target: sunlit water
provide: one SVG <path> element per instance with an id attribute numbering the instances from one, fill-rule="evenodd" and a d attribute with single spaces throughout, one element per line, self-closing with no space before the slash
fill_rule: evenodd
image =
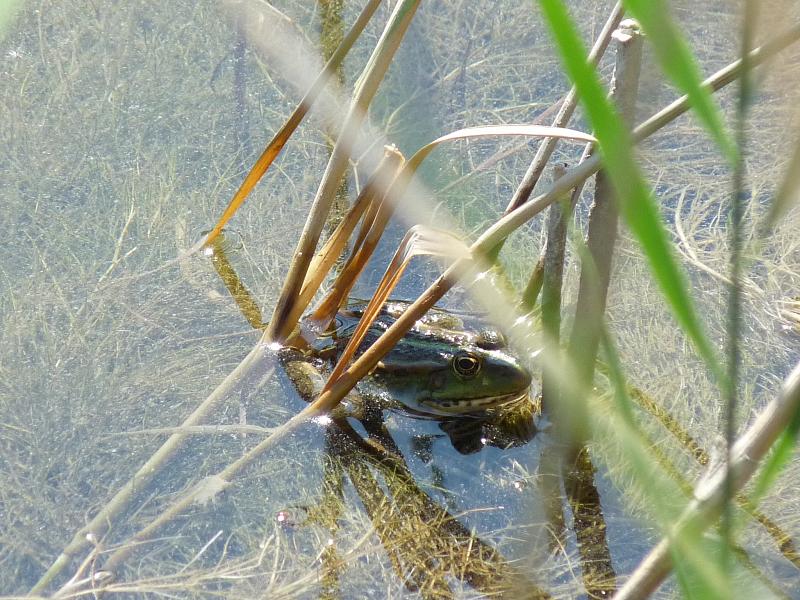
<path id="1" fill-rule="evenodd" d="M 237 34 L 234 10 L 214 3 L 142 3 L 26 3 L 5 26 L 0 55 L 2 122 L 1 232 L 0 419 L 0 593 L 26 593 L 79 529 L 120 489 L 186 416 L 223 381 L 260 339 L 229 297 L 207 256 L 169 263 L 211 227 L 263 145 L 294 107 L 299 96 L 253 42 Z M 127 560 L 118 577 L 149 593 L 168 582 L 177 593 L 316 597 L 479 596 L 512 584 L 571 598 L 584 592 L 583 575 L 627 575 L 659 536 L 640 491 L 632 492 L 624 470 L 606 465 L 603 439 L 590 446 L 603 521 L 582 523 L 551 457 L 558 454 L 548 422 L 537 415 L 512 425 L 510 437 L 479 421 L 419 419 L 393 407 L 370 419 L 307 423 L 255 461 L 221 495 L 196 503 Z M 404 153 L 463 125 L 528 122 L 567 90 L 544 28 L 529 3 L 479 2 L 461 6 L 424 5 L 370 114 Z M 633 244 L 625 240 L 610 301 L 610 322 L 634 382 L 679 417 L 702 446 L 713 447 L 720 410 L 715 387 L 669 318 Z M 231 226 L 233 265 L 268 319 L 329 152 L 318 120 L 303 125 Z M 690 188 L 683 227 L 710 265 L 724 273 L 724 220 L 718 213 L 727 171 L 702 132 L 685 125 L 645 145 L 643 158 L 672 224 L 680 191 Z M 769 263 L 756 266 L 752 280 L 764 292 L 747 296 L 745 412 L 770 400 L 787 368 L 797 360 L 797 332 L 776 318 L 775 303 L 799 293 L 798 248 L 789 223 L 777 232 Z M 121 544 L 189 488 L 237 459 L 263 439 L 263 432 L 241 429 L 195 431 L 164 471 L 136 493 L 102 542 L 106 548 Z M 533 154 L 527 146 L 436 196 L 430 210 L 432 225 L 452 221 L 462 234 L 473 235 L 501 213 Z M 305 406 L 275 363 L 264 362 L 220 400 L 207 423 L 275 428 Z M 736 24 L 725 3 L 708 3 L 708 18 L 677 9 L 707 73 L 730 61 L 737 49 L 727 34 Z M 770 81 L 754 139 L 767 150 L 752 157 L 753 197 L 768 196 L 780 174 L 771 158 L 784 150 L 774 122 L 787 113 L 774 98 L 793 94 Z M 516 141 L 463 143 L 436 153 L 421 176 L 433 190 L 444 188 Z M 796 597 L 797 572 L 755 525 L 742 538 L 757 573 Z M 521 287 L 540 252 L 540 221 L 510 240 L 503 258 L 510 280 Z M 697 302 L 716 341 L 724 329 L 724 294 L 720 281 L 689 265 Z M 765 511 L 797 541 L 796 468 L 791 468 L 766 503 Z M 408 224 L 396 220 L 355 292 L 368 296 Z M 440 272 L 433 261 L 416 258 L 395 295 L 412 299 Z M 640 114 L 646 115 L 675 97 L 650 67 L 643 76 Z M 646 427 L 690 480 L 702 470 L 657 423 Z M 604 2 L 570 2 L 587 36 L 600 30 L 608 9 Z M 310 3 L 282 3 L 301 31 L 316 44 L 320 19 Z M 345 67 L 345 80 L 351 85 L 381 30 L 373 24 Z M 455 288 L 443 302 L 456 308 L 477 304 L 465 290 Z M 566 305 L 572 307 L 577 272 L 573 262 L 567 273 Z M 85 547 L 55 582 L 64 584 L 91 549 Z M 581 150 L 565 146 L 557 160 L 574 161 Z M 347 5 L 343 19 L 350 24 L 358 7 Z"/>

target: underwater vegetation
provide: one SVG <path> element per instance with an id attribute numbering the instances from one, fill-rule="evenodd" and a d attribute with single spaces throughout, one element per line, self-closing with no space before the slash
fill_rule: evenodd
<path id="1" fill-rule="evenodd" d="M 800 566 L 795 442 L 800 398 L 800 260 L 797 115 L 799 11 L 789 2 L 563 2 L 275 1 L 77 3 L 13 2 L 0 12 L 1 197 L 0 418 L 0 595 L 43 597 L 99 595 L 222 597 L 797 597 Z"/>

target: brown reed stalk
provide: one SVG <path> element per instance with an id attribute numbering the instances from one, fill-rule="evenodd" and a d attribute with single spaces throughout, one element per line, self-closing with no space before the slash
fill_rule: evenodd
<path id="1" fill-rule="evenodd" d="M 171 436 L 95 516 L 89 523 L 78 531 L 54 562 L 31 589 L 31 593 L 40 593 L 77 556 L 86 551 L 91 545 L 85 536 L 92 534 L 101 539 L 112 522 L 127 505 L 137 488 L 146 487 L 181 445 L 187 435 L 178 433 Z M 269 166 L 303 118 L 311 105 L 361 33 L 379 5 L 381 0 L 370 0 L 362 11 L 355 23 L 295 110 L 264 151 L 211 234 L 190 250 L 188 254 L 200 249 L 216 236 Z M 190 427 L 201 423 L 232 388 L 252 367 L 266 358 L 262 345 L 257 345 L 225 379 L 197 408 L 180 426 Z"/>
<path id="2" fill-rule="evenodd" d="M 364 187 L 348 213 L 312 261 L 301 291 L 289 316 L 290 320 L 296 320 L 303 314 L 325 278 L 342 252 L 357 224 L 359 217 L 364 214 L 358 238 L 354 245 L 354 250 L 360 249 L 357 269 L 347 268 L 354 263 L 350 260 L 333 286 L 334 291 L 340 287 L 350 289 L 376 244 L 361 245 L 367 237 L 372 242 L 375 235 L 379 238 L 388 220 L 390 211 L 380 209 L 390 207 L 391 203 L 386 200 L 385 194 L 402 167 L 404 159 L 401 153 L 393 146 L 386 146 L 384 150 L 384 154 L 375 172 Z M 338 301 L 333 310 L 334 314 L 339 307 Z M 374 228 L 375 230 L 370 237 L 369 232 Z"/>
<path id="3" fill-rule="evenodd" d="M 543 255 L 541 313 L 541 319 L 545 342 L 545 352 L 560 354 L 561 300 L 566 242 L 567 224 L 572 214 L 569 196 L 565 196 L 559 201 L 552 204 L 549 209 L 546 231 L 547 236 Z M 559 391 L 557 381 L 546 371 L 542 373 L 541 394 L 541 409 L 548 414 L 553 414 L 553 406 L 558 403 Z M 564 175 L 566 168 L 562 165 L 556 165 L 553 169 L 553 180 L 555 181 Z"/>
<path id="4" fill-rule="evenodd" d="M 329 81 L 341 66 L 344 59 L 368 23 L 382 0 L 369 0 L 352 27 L 332 54 L 325 66 L 282 127 L 273 137 L 255 163 L 220 218 L 206 238 L 201 242 L 200 246 L 208 245 L 219 235 L 226 224 L 244 202 L 249 194 L 268 169 L 274 160 L 278 156 L 288 140 L 302 121 Z"/>
<path id="5" fill-rule="evenodd" d="M 350 366 L 330 389 L 322 394 L 307 410 L 314 413 L 336 405 L 340 400 L 405 334 L 422 315 L 428 310 L 469 271 L 473 261 L 460 259 L 452 265 L 424 291 L 376 342 Z M 488 269 L 488 265 L 480 263 L 479 257 L 484 256 L 503 239 L 571 189 L 597 172 L 601 166 L 600 156 L 594 155 L 580 165 L 568 171 L 544 193 L 505 216 L 485 231 L 470 247 L 470 252 L 478 261 L 478 268 Z M 683 96 L 652 116 L 633 130 L 632 137 L 634 142 L 639 143 L 690 109 L 689 97 Z M 777 35 L 768 42 L 752 51 L 750 57 L 753 65 L 761 64 L 800 39 L 800 24 Z M 715 91 L 734 81 L 740 72 L 741 61 L 737 60 L 705 80 L 703 84 Z"/>
<path id="6" fill-rule="evenodd" d="M 284 341 L 295 326 L 300 315 L 292 312 L 294 303 L 301 290 L 313 254 L 317 245 L 341 179 L 346 170 L 357 132 L 365 116 L 366 111 L 387 71 L 421 0 L 404 0 L 396 5 L 387 25 L 358 82 L 356 91 L 314 200 L 307 220 L 299 239 L 295 253 L 269 325 L 263 337 L 264 342 Z"/>
<path id="7" fill-rule="evenodd" d="M 535 156 L 507 207 L 505 212 L 508 213 L 516 209 L 527 201 L 538 182 L 559 140 L 555 138 L 546 138 L 540 145 Z M 616 30 L 623 16 L 624 12 L 621 2 L 617 2 L 600 32 L 586 59 L 591 64 L 596 65 L 604 54 L 611 40 L 612 33 Z M 558 112 L 553 121 L 552 126 L 557 127 L 566 127 L 573 114 L 578 102 L 577 90 L 574 85 L 569 91 L 564 99 Z"/>

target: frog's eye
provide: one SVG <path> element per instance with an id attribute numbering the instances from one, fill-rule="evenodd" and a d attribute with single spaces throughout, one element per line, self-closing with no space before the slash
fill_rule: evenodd
<path id="1" fill-rule="evenodd" d="M 467 353 L 463 353 L 455 356 L 453 360 L 453 368 L 460 377 L 471 378 L 477 375 L 481 367 L 481 363 L 479 359 L 472 355 Z"/>

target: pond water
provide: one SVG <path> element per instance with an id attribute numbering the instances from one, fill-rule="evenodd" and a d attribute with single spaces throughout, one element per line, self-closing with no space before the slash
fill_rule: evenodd
<path id="1" fill-rule="evenodd" d="M 19 2 L 0 29 L 0 162 L 0 290 L 0 594 L 25 594 L 35 585 L 74 537 L 136 475 L 129 499 L 97 539 L 74 538 L 72 555 L 44 591 L 55 591 L 77 572 L 86 577 L 193 486 L 204 485 L 190 506 L 126 556 L 115 571 L 117 592 L 131 595 L 334 598 L 445 597 L 570 597 L 609 595 L 661 536 L 654 509 L 617 454 L 614 439 L 594 439 L 572 468 L 563 467 L 549 421 L 534 411 L 512 412 L 490 420 L 420 418 L 394 408 L 305 423 L 250 464 L 218 495 L 212 476 L 248 452 L 305 406 L 275 359 L 262 349 L 255 367 L 216 401 L 205 427 L 194 429 L 161 472 L 137 472 L 177 427 L 233 372 L 261 338 L 236 306 L 207 256 L 174 261 L 212 227 L 265 144 L 295 107 L 302 74 L 283 71 L 238 20 L 251 9 L 275 16 L 260 2 Z M 567 84 L 535 3 L 480 0 L 423 4 L 369 113 L 376 148 L 393 141 L 406 156 L 431 139 L 468 125 L 530 122 L 565 94 Z M 703 471 L 686 444 L 667 431 L 663 414 L 672 415 L 697 445 L 710 451 L 716 444 L 722 407 L 715 385 L 669 315 L 636 244 L 623 232 L 609 302 L 609 322 L 630 381 L 663 411 L 642 411 L 642 428 L 689 484 Z M 696 121 L 686 117 L 642 145 L 641 158 L 675 238 L 706 327 L 721 349 L 724 337 L 727 230 L 724 205 L 730 185 L 728 168 Z M 309 118 L 227 229 L 230 261 L 268 321 L 330 152 L 330 136 L 321 117 Z M 798 358 L 798 326 L 780 311 L 800 295 L 800 218 L 796 209 L 781 222 L 746 276 L 742 424 L 775 395 L 780 381 Z M 437 151 L 420 172 L 429 193 L 421 218 L 473 239 L 502 213 L 535 152 L 534 143 L 506 140 L 459 142 Z M 780 180 L 796 122 L 798 55 L 796 47 L 770 65 L 754 106 L 748 167 L 752 218 L 757 218 Z M 754 593 L 800 598 L 799 558 L 773 540 L 781 532 L 800 544 L 796 496 L 800 470 L 794 461 L 760 507 L 775 528 L 752 524 L 741 529 L 741 577 Z M 737 19 L 728 2 L 673 2 L 676 16 L 707 74 L 734 60 Z M 318 48 L 326 5 L 330 27 L 353 22 L 362 3 L 346 2 L 274 2 L 309 48 Z M 541 251 L 544 219 L 538 218 L 510 238 L 501 257 L 510 287 L 522 288 Z M 401 207 L 353 294 L 368 298 L 409 224 Z M 644 118 L 676 97 L 647 52 L 638 115 Z M 360 72 L 390 13 L 382 6 L 340 74 L 347 92 Z M 412 300 L 442 271 L 436 262 L 416 257 L 394 295 Z M 612 3 L 584 0 L 568 3 L 588 41 L 602 28 Z M 564 315 L 574 312 L 578 264 L 571 252 L 565 275 Z M 458 309 L 481 307 L 466 288 L 455 288 L 441 305 Z M 369 172 L 362 156 L 341 194 L 351 200 Z M 576 163 L 582 148 L 564 144 L 555 160 Z M 592 196 L 588 188 L 576 222 L 584 225 Z M 724 91 L 720 99 L 728 116 L 736 95 Z M 614 59 L 605 58 L 600 71 L 609 78 Z M 678 590 L 670 583 L 658 593 L 671 598 Z M 795 6 L 783 18 L 800 18 Z"/>

